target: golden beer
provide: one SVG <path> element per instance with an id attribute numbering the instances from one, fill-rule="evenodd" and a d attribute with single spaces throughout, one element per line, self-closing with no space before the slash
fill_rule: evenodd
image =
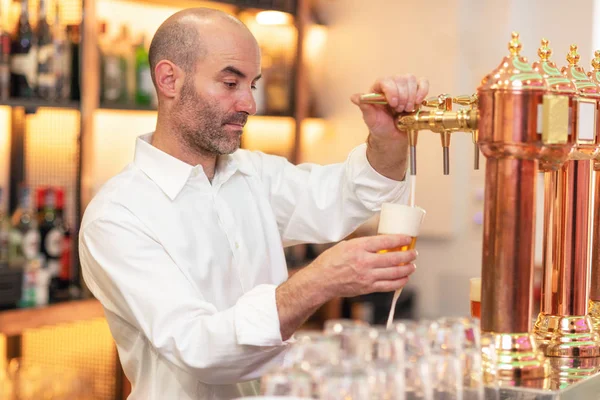
<path id="1" fill-rule="evenodd" d="M 402 246 L 390 249 L 387 249 L 381 250 L 377 253 L 385 253 L 397 251 L 406 251 L 414 249 L 416 245 L 417 239 L 417 237 L 412 237 L 412 238 L 411 242 L 407 245 Z M 399 265 L 403 265 L 405 264 L 401 264 Z"/>
<path id="2" fill-rule="evenodd" d="M 481 278 L 470 278 L 470 301 L 471 317 L 481 319 Z"/>

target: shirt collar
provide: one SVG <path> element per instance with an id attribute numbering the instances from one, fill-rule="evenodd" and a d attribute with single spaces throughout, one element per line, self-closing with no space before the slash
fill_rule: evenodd
<path id="1" fill-rule="evenodd" d="M 134 164 L 142 170 L 150 179 L 156 183 L 171 200 L 174 200 L 181 191 L 190 178 L 195 170 L 202 170 L 202 166 L 199 165 L 195 167 L 180 160 L 154 147 L 151 143 L 153 132 L 137 137 L 135 149 Z M 253 174 L 253 169 L 245 165 L 238 160 L 235 154 L 219 156 L 217 166 L 216 174 L 220 175 L 221 182 L 225 181 L 237 171 L 249 175 Z"/>

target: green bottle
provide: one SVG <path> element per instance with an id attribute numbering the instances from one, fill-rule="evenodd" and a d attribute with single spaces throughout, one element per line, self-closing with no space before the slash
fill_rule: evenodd
<path id="1" fill-rule="evenodd" d="M 152 81 L 148 55 L 145 44 L 145 37 L 143 36 L 135 49 L 136 69 L 136 80 L 135 101 L 137 105 L 151 106 L 152 92 L 154 88 Z"/>

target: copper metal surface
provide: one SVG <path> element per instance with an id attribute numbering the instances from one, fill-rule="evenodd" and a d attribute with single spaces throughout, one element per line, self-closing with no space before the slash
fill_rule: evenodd
<path id="1" fill-rule="evenodd" d="M 592 257 L 591 280 L 589 299 L 595 301 L 600 301 L 600 174 L 597 170 L 594 174 L 594 191 L 595 195 L 594 200 L 593 215 L 593 234 Z"/>
<path id="2" fill-rule="evenodd" d="M 561 262 L 562 267 L 559 273 L 559 287 L 557 287 L 558 303 L 558 315 L 577 315 L 582 316 L 587 314 L 587 308 L 589 276 L 588 272 L 591 259 L 591 212 L 592 188 L 591 184 L 592 166 L 593 161 L 589 160 L 568 161 L 560 174 L 559 187 L 563 185 L 563 191 L 565 198 L 561 212 L 563 220 L 561 225 L 563 230 L 559 236 L 566 241 L 560 244 L 564 250 Z"/>
<path id="3" fill-rule="evenodd" d="M 481 325 L 482 331 L 501 333 L 526 333 L 530 331 L 532 282 L 534 249 L 534 221 L 535 183 L 537 172 L 537 161 L 512 158 L 487 158 L 486 170 L 482 280 L 482 314 Z"/>

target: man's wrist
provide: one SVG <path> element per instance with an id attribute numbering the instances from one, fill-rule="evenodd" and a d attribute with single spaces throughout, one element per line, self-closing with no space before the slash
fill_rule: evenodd
<path id="1" fill-rule="evenodd" d="M 318 267 L 319 260 L 317 259 L 296 274 L 300 284 L 306 291 L 308 293 L 311 306 L 315 307 L 319 307 L 326 303 L 334 297 L 331 293 L 328 280 L 324 278 L 320 272 L 321 268 Z"/>
<path id="2" fill-rule="evenodd" d="M 369 133 L 367 140 L 366 156 L 368 161 L 372 168 L 380 174 L 388 178 L 399 181 L 404 181 L 407 165 L 408 142 L 405 138 L 384 139 Z"/>

